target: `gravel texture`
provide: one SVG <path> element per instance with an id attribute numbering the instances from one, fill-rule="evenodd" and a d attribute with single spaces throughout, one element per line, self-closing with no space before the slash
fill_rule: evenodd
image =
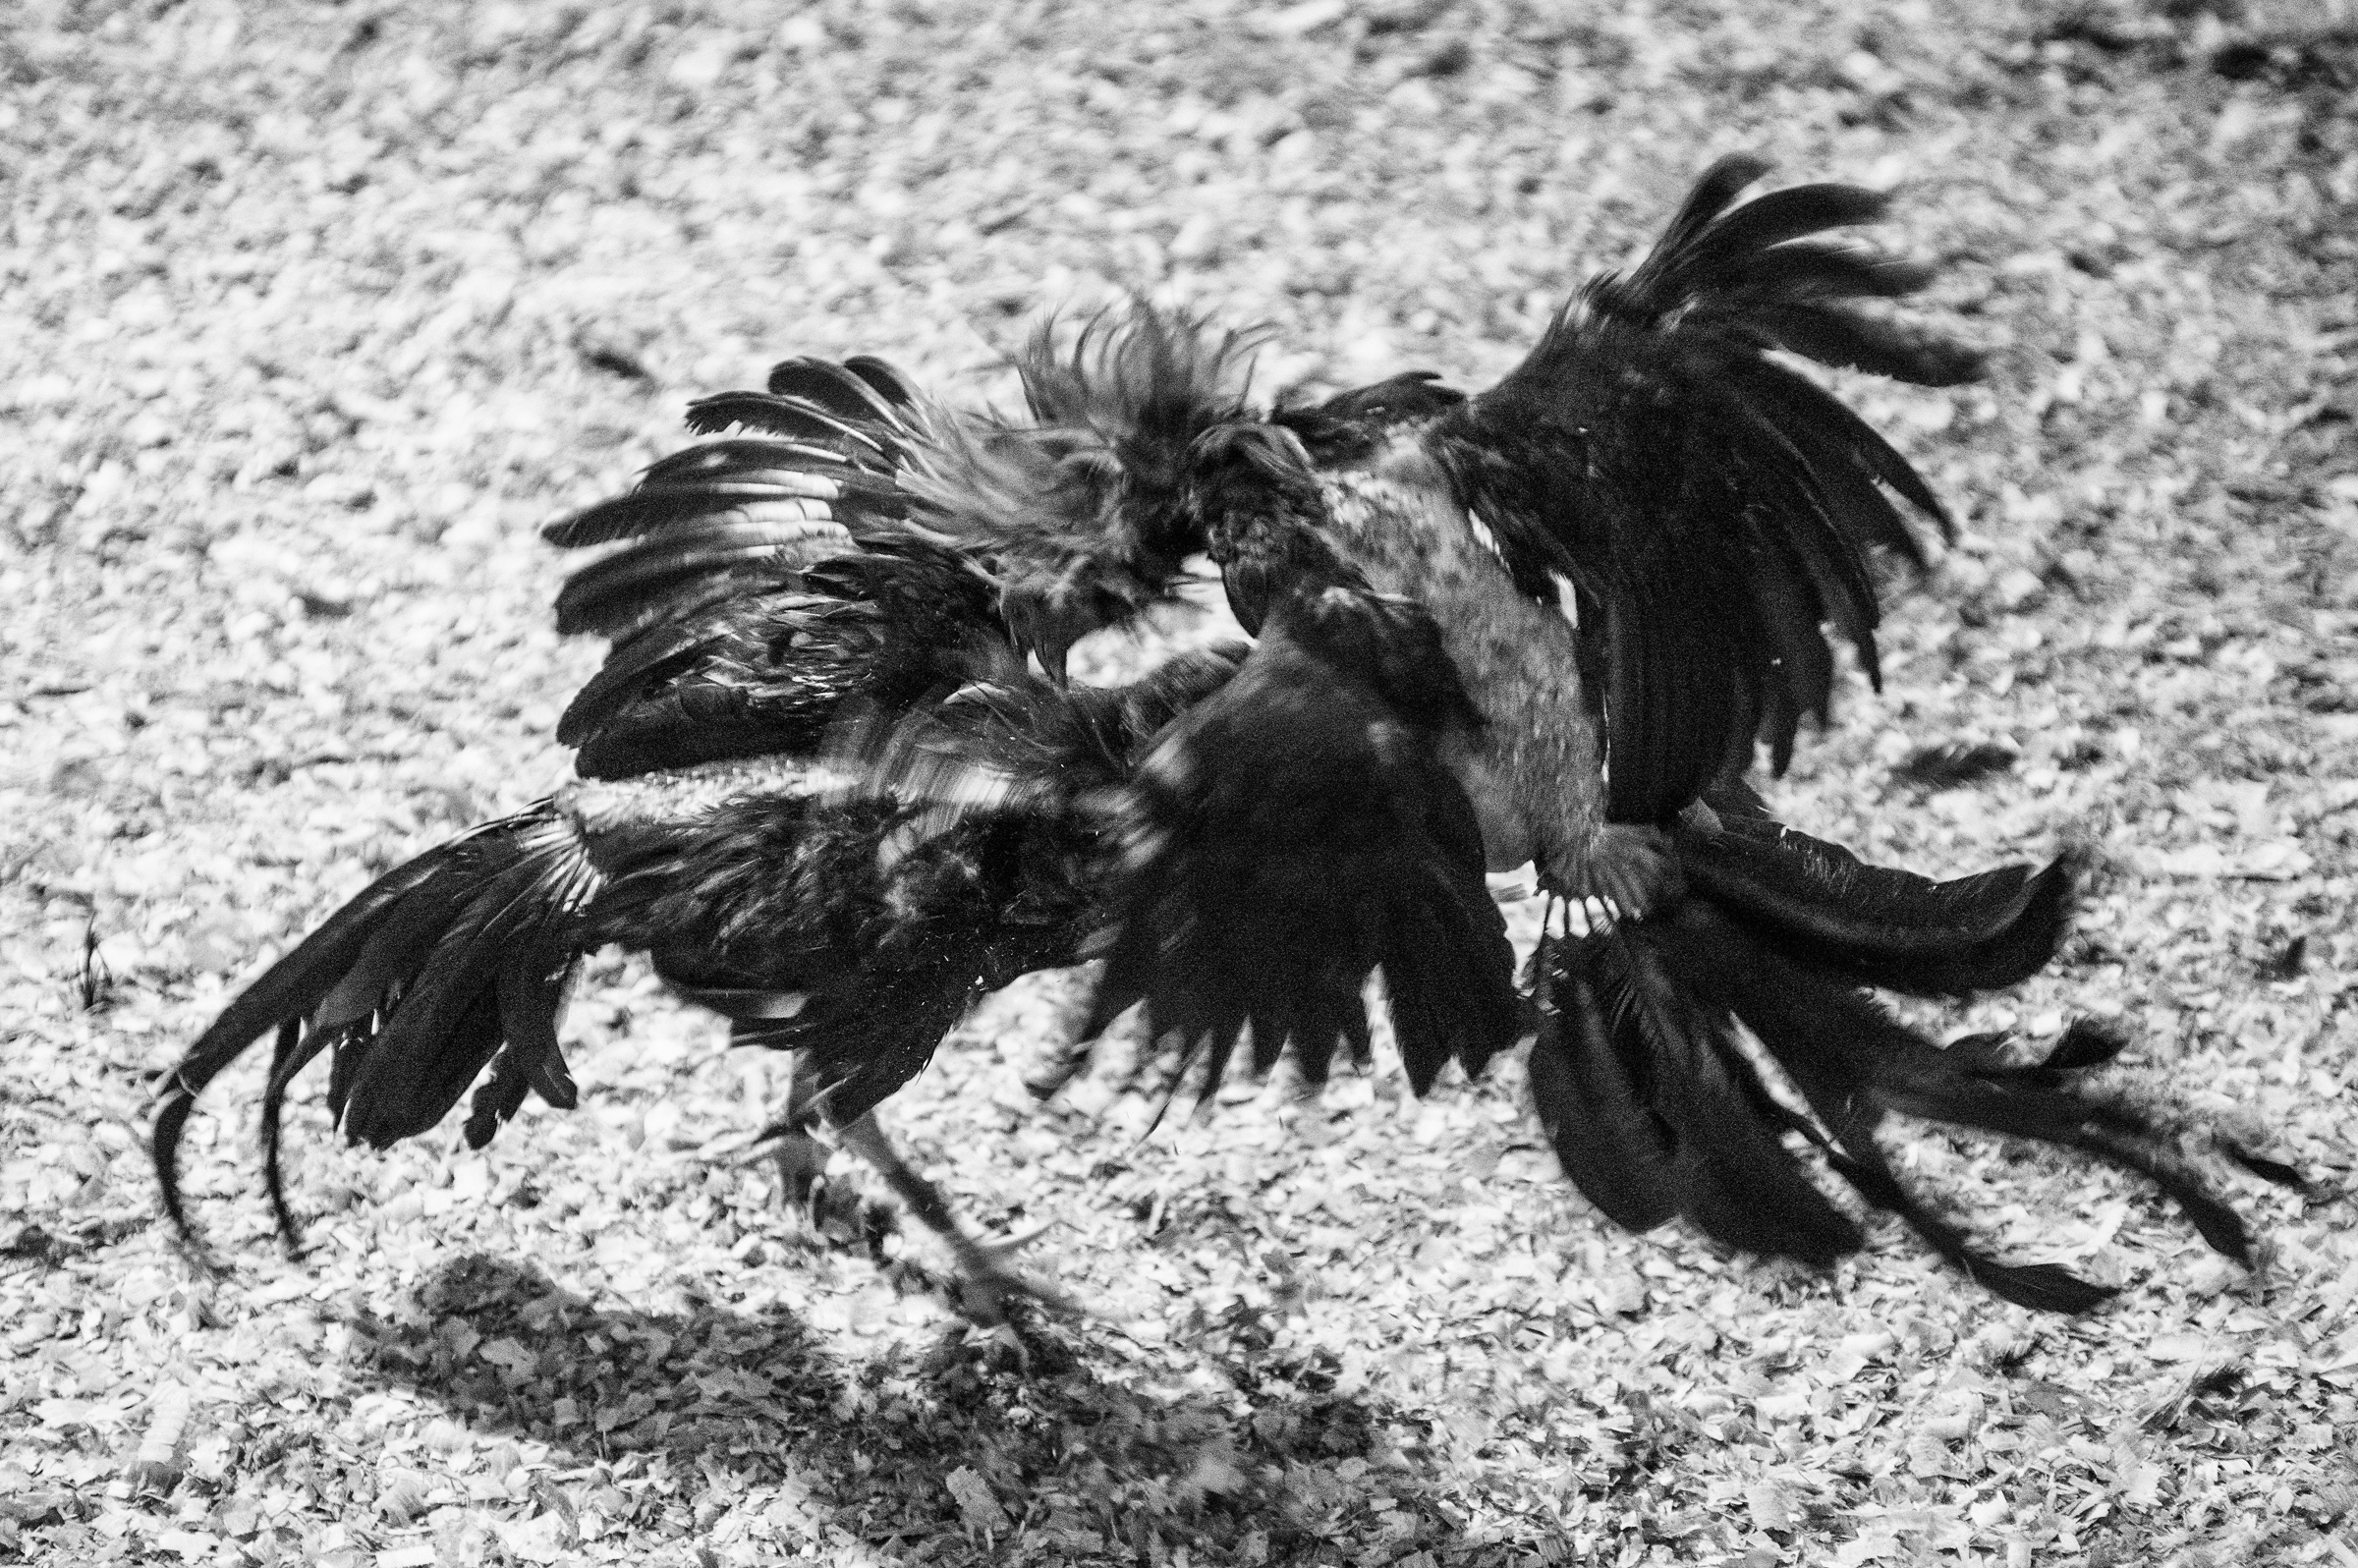
<path id="1" fill-rule="evenodd" d="M 2358 1251 L 2348 1203 L 2358 1007 L 2352 850 L 2358 839 L 2358 11 L 2346 0 L 2270 6 L 1375 2 L 645 4 L 13 1 L 0 24 L 0 1552 L 45 1563 L 837 1562 L 2132 1564 L 2358 1563 Z M 2086 1320 L 2042 1319 L 1982 1298 L 1895 1231 L 1825 1279 L 1609 1229 L 1553 1179 L 1506 1074 L 1417 1105 L 1390 1072 L 1342 1080 L 1316 1105 L 1231 1092 L 1207 1122 L 1149 1129 L 1154 1101 L 1108 1065 L 1042 1111 L 1020 1089 L 1070 989 L 1032 983 L 988 1005 L 889 1115 L 970 1211 L 997 1226 L 1055 1220 L 1036 1256 L 1099 1315 L 1041 1334 L 1028 1370 L 972 1344 L 892 1252 L 799 1229 L 743 1145 L 784 1081 L 622 962 L 597 964 L 572 1014 L 582 1110 L 526 1116 L 479 1156 L 436 1136 L 378 1158 L 335 1146 L 310 1084 L 292 1114 L 309 1255 L 278 1254 L 257 1192 L 250 1069 L 217 1085 L 193 1139 L 192 1187 L 229 1275 L 193 1273 L 159 1226 L 140 1142 L 147 1085 L 238 981 L 380 869 L 562 779 L 552 720 L 596 654 L 548 630 L 559 563 L 533 531 L 677 442 L 680 406 L 795 353 L 881 352 L 932 384 L 1003 392 L 996 358 L 1039 311 L 1140 288 L 1276 330 L 1268 391 L 1431 365 L 1472 383 L 1506 366 L 1589 269 L 1626 260 L 1712 154 L 1742 148 L 1805 176 L 1901 187 L 1894 239 L 1947 265 L 1932 307 L 1996 355 L 1988 384 L 1945 394 L 1852 389 L 1954 502 L 1965 532 L 1930 584 L 1897 603 L 1881 698 L 1859 685 L 1775 796 L 1793 819 L 1877 857 L 1948 872 L 2086 842 L 2098 868 L 2086 919 L 2054 971 L 1971 1016 L 2043 1036 L 2091 1011 L 2135 1030 L 2123 1087 L 2189 1106 L 2318 1177 L 2309 1201 L 2236 1185 L 2273 1250 L 2256 1277 L 2215 1260 L 2144 1192 L 2105 1176 L 1926 1133 L 1901 1155 L 2021 1252 L 2074 1260 L 2126 1291 Z M 1945 788 L 1935 745 L 1981 760 Z"/>

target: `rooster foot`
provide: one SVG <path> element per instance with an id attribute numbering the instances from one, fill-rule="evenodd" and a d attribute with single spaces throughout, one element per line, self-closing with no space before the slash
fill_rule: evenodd
<path id="1" fill-rule="evenodd" d="M 1603 913 L 1608 923 L 1622 919 L 1643 920 L 1673 908 L 1684 895 L 1683 878 L 1668 835 L 1659 828 L 1642 824 L 1612 823 L 1601 826 L 1578 859 L 1568 866 L 1551 866 L 1546 880 L 1559 897 L 1592 913 Z"/>
<path id="2" fill-rule="evenodd" d="M 978 1328 L 992 1332 L 1011 1329 L 1013 1309 L 1027 1305 L 1052 1317 L 1074 1318 L 1084 1315 L 1080 1303 L 1070 1294 L 1014 1266 L 1014 1256 L 1049 1227 L 1039 1224 L 1008 1237 L 986 1241 L 952 1232 L 941 1236 L 953 1255 L 954 1270 L 946 1285 L 951 1304 Z"/>

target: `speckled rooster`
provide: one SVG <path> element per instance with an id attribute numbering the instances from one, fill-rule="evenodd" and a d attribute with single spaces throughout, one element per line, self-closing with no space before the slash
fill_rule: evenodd
<path id="1" fill-rule="evenodd" d="M 556 1027 L 576 965 L 605 943 L 645 952 L 671 986 L 730 1018 L 736 1039 L 799 1053 L 793 1127 L 829 1129 L 867 1156 L 957 1258 L 970 1310 L 992 1318 L 1033 1286 L 890 1150 L 873 1117 L 981 995 L 1034 970 L 1098 962 L 1085 1038 L 1142 1003 L 1148 1035 L 1209 1089 L 1244 1044 L 1257 1072 L 1290 1054 L 1311 1083 L 1369 1048 L 1371 973 L 1419 1093 L 1454 1059 L 1471 1075 L 1529 1034 L 1535 1109 L 1568 1175 L 1610 1218 L 1640 1231 L 1680 1215 L 1729 1247 L 1825 1265 L 1862 1246 L 1860 1223 L 1808 1176 L 1804 1150 L 2004 1299 L 2070 1312 L 2106 1294 L 2056 1265 L 1998 1262 L 1900 1181 L 1877 1137 L 1893 1112 L 2068 1148 L 2151 1178 L 2219 1252 L 2245 1260 L 2247 1233 L 2145 1116 L 2070 1082 L 2120 1047 L 2086 1027 L 2029 1065 L 1985 1040 L 1942 1050 L 1867 994 L 1952 996 L 2021 981 L 2050 959 L 2069 913 L 2071 866 L 2010 867 L 1944 883 L 1875 867 L 1771 821 L 1741 778 L 1762 741 L 1781 769 L 1804 717 L 1825 714 L 1836 676 L 1828 627 L 1876 677 L 1874 552 L 1921 561 L 1918 528 L 1947 520 L 1907 461 L 1782 355 L 1936 386 L 1972 377 L 1975 357 L 1867 306 L 1919 290 L 1927 271 L 1825 236 L 1882 214 L 1881 196 L 1822 183 L 1738 200 L 1766 166 L 1734 157 L 1709 171 L 1639 267 L 1592 280 L 1504 381 L 1473 397 L 1413 373 L 1305 407 L 1252 408 L 1242 392 L 1252 340 L 1140 307 L 1037 338 L 1020 360 L 1025 416 L 980 417 L 923 399 L 879 361 L 787 361 L 766 387 L 695 403 L 700 444 L 651 467 L 635 489 L 551 527 L 560 546 L 619 545 L 570 578 L 559 625 L 611 639 L 611 654 L 560 721 L 579 781 L 383 875 L 243 991 L 167 1079 L 153 1144 L 167 1210 L 186 1225 L 175 1151 L 201 1089 L 259 1036 L 276 1038 L 261 1113 L 273 1208 L 293 1237 L 278 1162 L 281 1103 L 296 1073 L 327 1050 L 329 1102 L 347 1137 L 380 1147 L 433 1129 L 473 1086 L 466 1138 L 480 1147 L 529 1095 L 575 1104 Z M 1131 685 L 1085 687 L 1065 678 L 1072 644 L 1171 599 L 1192 557 L 1208 556 L 1251 642 L 1175 657 Z M 1526 866 L 1561 911 L 1521 978 L 1485 873 Z"/>

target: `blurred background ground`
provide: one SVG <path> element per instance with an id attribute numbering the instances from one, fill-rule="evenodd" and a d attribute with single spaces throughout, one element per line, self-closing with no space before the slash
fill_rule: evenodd
<path id="1" fill-rule="evenodd" d="M 18 0 L 0 20 L 0 1552 L 46 1563 L 1098 1562 L 2358 1563 L 2358 1259 L 2347 1198 L 2358 987 L 2351 851 L 2358 838 L 2358 130 L 2348 5 L 1317 1 L 1300 4 L 348 4 Z M 1018 1080 L 1057 1018 L 1053 983 L 992 1003 L 890 1113 L 921 1160 L 988 1222 L 1057 1221 L 1037 1258 L 1101 1315 L 1049 1334 L 1027 1374 L 965 1348 L 943 1309 L 860 1252 L 802 1239 L 742 1145 L 783 1084 L 625 964 L 600 963 L 572 1013 L 581 1111 L 527 1115 L 483 1155 L 432 1137 L 380 1158 L 335 1148 L 309 1084 L 292 1117 L 310 1256 L 281 1257 L 256 1195 L 252 1070 L 224 1079 L 196 1129 L 192 1181 L 229 1278 L 200 1282 L 167 1245 L 140 1143 L 147 1085 L 240 980 L 381 868 L 562 780 L 552 718 L 595 654 L 548 631 L 559 565 L 533 531 L 676 442 L 686 396 L 755 382 L 777 357 L 869 351 L 980 392 L 1035 311 L 1138 287 L 1278 330 L 1267 385 L 1334 385 L 1422 364 L 1472 382 L 1508 364 L 1587 269 L 1627 259 L 1712 155 L 1745 149 L 1804 176 L 1899 187 L 1896 238 L 1946 266 L 1932 305 L 1996 356 L 1981 388 L 1856 395 L 1956 506 L 1965 532 L 1931 585 L 1898 604 L 1881 699 L 1858 686 L 1774 799 L 1793 819 L 1877 857 L 1947 873 L 2088 842 L 2099 869 L 2065 962 L 1969 1020 L 2047 1036 L 2083 1010 L 2134 1029 L 2125 1085 L 2193 1108 L 2322 1179 L 2312 1201 L 2237 1187 L 2274 1248 L 2256 1278 L 2218 1262 L 2135 1186 L 1926 1133 L 1902 1156 L 2027 1252 L 2070 1260 L 2127 1288 L 2090 1319 L 2046 1320 L 1982 1298 L 1894 1230 L 1830 1279 L 1746 1265 L 1682 1235 L 1620 1236 L 1555 1183 L 1507 1074 L 1418 1106 L 1387 1072 L 1146 1133 L 1152 1104 L 1104 1073 L 1037 1110 Z M 1894 770 L 1922 745 L 1992 743 L 2007 765 L 1937 790 Z"/>

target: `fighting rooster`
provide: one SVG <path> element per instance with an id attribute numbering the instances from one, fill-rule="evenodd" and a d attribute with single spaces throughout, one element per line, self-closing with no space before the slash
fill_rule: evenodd
<path id="1" fill-rule="evenodd" d="M 2105 1294 L 2058 1266 L 1998 1262 L 1899 1182 L 1877 1138 L 1893 1111 L 2077 1149 L 2154 1180 L 2221 1253 L 2246 1259 L 2246 1232 L 2145 1116 L 2069 1082 L 2120 1047 L 2086 1027 L 2031 1065 L 1986 1043 L 1945 1051 L 1893 1018 L 1864 987 L 1941 997 L 2018 982 L 2049 960 L 2067 922 L 2072 867 L 2011 867 L 1944 883 L 1874 867 L 1773 822 L 1741 778 L 1762 741 L 1781 769 L 1804 717 L 1825 715 L 1836 676 L 1829 626 L 1876 677 L 1874 553 L 1921 562 L 1919 532 L 1947 520 L 1904 458 L 1780 354 L 1935 386 L 1974 375 L 1974 356 L 1883 313 L 1928 272 L 1825 236 L 1882 215 L 1876 194 L 1816 184 L 1738 200 L 1766 166 L 1736 157 L 1710 170 L 1641 266 L 1591 282 L 1511 375 L 1476 397 L 1408 374 L 1312 406 L 1255 410 L 1242 392 L 1252 340 L 1140 307 L 1038 339 L 1020 360 L 1025 417 L 971 416 L 923 399 L 874 359 L 782 364 L 766 387 L 695 403 L 701 444 L 651 467 L 634 490 L 551 527 L 558 545 L 620 544 L 567 582 L 559 625 L 611 639 L 611 654 L 560 721 L 581 777 L 555 796 L 427 853 L 368 887 L 234 1000 L 166 1082 L 153 1146 L 167 1210 L 186 1225 L 175 1150 L 202 1087 L 262 1034 L 276 1038 L 261 1113 L 271 1204 L 293 1236 L 279 1166 L 280 1108 L 294 1075 L 326 1049 L 329 1104 L 348 1137 L 380 1147 L 430 1130 L 476 1085 L 465 1136 L 480 1147 L 530 1094 L 575 1104 L 555 1026 L 580 957 L 609 942 L 644 952 L 676 990 L 729 1017 L 736 1039 L 799 1052 L 794 1125 L 836 1129 L 954 1250 L 972 1310 L 991 1317 L 1030 1286 L 893 1154 L 872 1117 L 980 995 L 1033 970 L 1101 961 L 1084 1037 L 1143 1003 L 1147 1034 L 1210 1088 L 1244 1043 L 1258 1072 L 1290 1053 L 1310 1082 L 1370 1047 L 1366 981 L 1376 972 L 1410 1084 L 1423 1093 L 1451 1059 L 1471 1075 L 1529 1034 L 1535 1107 L 1567 1174 L 1613 1220 L 1644 1230 L 1679 1214 L 1733 1248 L 1825 1264 L 1863 1244 L 1859 1224 L 1806 1174 L 1801 1148 L 2006 1300 L 2069 1312 Z M 1171 599 L 1193 556 L 1208 555 L 1250 642 L 1181 655 L 1127 686 L 1084 687 L 1065 678 L 1074 644 Z M 1526 866 L 1558 912 L 1522 980 L 1485 873 Z"/>

